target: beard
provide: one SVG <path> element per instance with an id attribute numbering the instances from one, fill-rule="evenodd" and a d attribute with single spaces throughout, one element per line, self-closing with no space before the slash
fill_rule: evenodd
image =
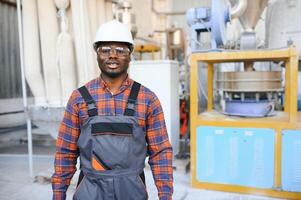
<path id="1" fill-rule="evenodd" d="M 128 67 L 125 68 L 124 68 L 120 71 L 118 71 L 114 72 L 116 71 L 111 71 L 105 70 L 101 68 L 100 67 L 101 73 L 102 73 L 108 77 L 111 78 L 117 78 L 125 74 L 127 74 Z"/>
<path id="2" fill-rule="evenodd" d="M 124 67 L 119 71 L 112 71 L 99 66 L 101 73 L 106 76 L 110 78 L 117 78 L 125 74 L 127 74 L 128 68 L 130 67 L 126 66 L 128 67 Z"/>

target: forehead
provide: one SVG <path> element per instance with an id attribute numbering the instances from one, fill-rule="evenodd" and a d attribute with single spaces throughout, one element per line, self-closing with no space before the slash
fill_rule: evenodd
<path id="1" fill-rule="evenodd" d="M 129 46 L 125 43 L 121 42 L 103 42 L 98 46 L 103 46 L 118 47 L 124 47 L 125 48 Z"/>

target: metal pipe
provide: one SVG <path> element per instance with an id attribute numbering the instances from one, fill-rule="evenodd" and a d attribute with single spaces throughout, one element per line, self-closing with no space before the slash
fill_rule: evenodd
<path id="1" fill-rule="evenodd" d="M 33 158 L 32 141 L 32 127 L 31 120 L 28 116 L 27 121 L 27 132 L 28 142 L 28 146 L 29 162 L 29 169 L 30 177 L 34 178 L 33 177 Z"/>
<path id="2" fill-rule="evenodd" d="M 20 57 L 21 67 L 21 72 L 22 90 L 23 102 L 24 110 L 26 114 L 27 118 L 27 127 L 28 145 L 28 149 L 29 167 L 29 171 L 30 177 L 33 177 L 33 170 L 32 145 L 32 141 L 31 122 L 28 113 L 27 90 L 26 87 L 25 71 L 24 64 L 23 39 L 23 31 L 22 26 L 21 7 L 21 0 L 17 0 L 17 4 L 18 22 L 19 42 Z"/>
<path id="3" fill-rule="evenodd" d="M 153 12 L 157 15 L 185 15 L 186 13 L 186 11 L 171 12 L 167 12 L 157 11 L 155 8 L 154 4 L 154 0 L 151 1 L 151 6 L 152 12 Z"/>
<path id="4" fill-rule="evenodd" d="M 232 19 L 240 17 L 245 11 L 247 7 L 247 4 L 248 6 L 247 0 L 239 0 L 239 1 L 235 6 L 230 9 L 230 18 Z"/>

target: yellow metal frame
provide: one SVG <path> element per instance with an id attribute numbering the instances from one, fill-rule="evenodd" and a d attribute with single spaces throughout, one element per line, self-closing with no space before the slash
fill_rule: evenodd
<path id="1" fill-rule="evenodd" d="M 298 56 L 296 48 L 291 47 L 286 49 L 272 50 L 241 51 L 237 52 L 224 52 L 198 53 L 192 54 L 190 58 L 191 68 L 190 112 L 191 122 L 191 160 L 192 186 L 199 188 L 216 190 L 243 193 L 264 195 L 274 197 L 294 199 L 301 199 L 301 193 L 283 191 L 279 190 L 281 187 L 281 147 L 282 135 L 281 133 L 283 129 L 301 129 L 301 112 L 297 113 L 297 99 L 298 67 Z M 270 128 L 274 129 L 276 134 L 274 146 L 275 144 L 275 160 L 274 165 L 275 169 L 274 178 L 274 189 L 261 189 L 242 186 L 199 182 L 196 178 L 196 128 L 202 125 L 205 126 L 241 127 L 264 128 Z M 279 113 L 275 116 L 263 118 L 249 118 L 229 117 L 221 114 L 213 110 L 213 86 L 214 64 L 218 63 L 233 62 L 245 62 L 247 61 L 284 61 L 286 70 L 285 75 L 285 100 L 284 111 Z M 208 68 L 208 94 L 207 111 L 200 114 L 198 114 L 198 62 L 206 63 Z"/>
<path id="2" fill-rule="evenodd" d="M 161 47 L 154 44 L 141 44 L 139 45 L 140 44 L 136 45 L 135 44 L 134 51 L 140 53 L 140 60 L 142 60 L 142 53 L 151 53 L 152 60 L 156 59 L 155 58 L 155 53 L 160 51 L 160 58 L 162 57 L 161 52 Z"/>

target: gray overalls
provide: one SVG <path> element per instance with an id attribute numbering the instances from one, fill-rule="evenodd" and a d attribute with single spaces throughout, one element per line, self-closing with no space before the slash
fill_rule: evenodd
<path id="1" fill-rule="evenodd" d="M 95 102 L 85 86 L 78 89 L 86 103 L 88 107 L 88 113 L 89 117 L 82 127 L 80 135 L 77 144 L 80 152 L 81 174 L 82 178 L 73 197 L 73 200 L 147 200 L 147 192 L 145 187 L 143 170 L 145 162 L 147 148 L 146 145 L 145 133 L 138 124 L 137 120 L 134 116 L 136 99 L 140 88 L 140 84 L 134 81 L 124 114 L 120 116 L 99 116 Z"/>

